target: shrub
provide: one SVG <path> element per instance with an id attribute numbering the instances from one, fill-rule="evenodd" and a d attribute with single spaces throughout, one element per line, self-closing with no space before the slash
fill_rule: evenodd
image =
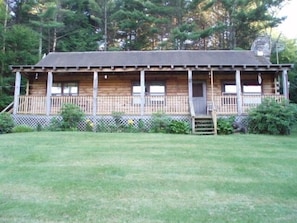
<path id="1" fill-rule="evenodd" d="M 83 111 L 81 110 L 79 106 L 72 104 L 63 104 L 60 114 L 62 118 L 62 129 L 65 130 L 77 130 L 78 125 L 83 119 L 85 115 Z"/>
<path id="2" fill-rule="evenodd" d="M 35 130 L 31 127 L 26 125 L 17 125 L 19 126 L 15 126 L 12 130 L 13 133 L 17 133 L 28 132 L 32 132 Z"/>
<path id="3" fill-rule="evenodd" d="M 36 129 L 38 131 L 42 131 L 43 129 L 42 125 L 39 123 L 38 122 Z"/>
<path id="4" fill-rule="evenodd" d="M 114 120 L 116 125 L 119 129 L 120 126 L 121 128 L 124 123 L 123 118 L 122 116 L 124 115 L 124 112 L 112 112 L 112 116 Z"/>
<path id="5" fill-rule="evenodd" d="M 182 121 L 172 120 L 169 126 L 169 129 L 170 133 L 181 134 L 189 134 L 190 132 L 190 128 L 189 123 Z"/>
<path id="6" fill-rule="evenodd" d="M 8 113 L 0 113 L 0 134 L 6 133 L 10 133 L 11 132 L 13 127 L 14 127 L 14 122 L 10 114 Z"/>
<path id="7" fill-rule="evenodd" d="M 51 131 L 62 131 L 63 129 L 62 125 L 62 121 L 58 118 L 57 117 L 53 117 L 52 119 L 51 117 L 50 123 L 48 127 L 48 130 Z"/>
<path id="8" fill-rule="evenodd" d="M 94 131 L 94 124 L 90 119 L 86 119 L 88 120 L 85 120 L 85 131 L 91 132 Z"/>
<path id="9" fill-rule="evenodd" d="M 230 117 L 226 118 L 218 118 L 217 123 L 217 133 L 221 135 L 225 135 L 232 134 L 234 131 L 233 127 L 234 117 Z"/>
<path id="10" fill-rule="evenodd" d="M 159 113 L 154 113 L 152 116 L 151 131 L 155 133 L 168 133 L 170 130 L 170 125 L 171 119 L 163 113 L 161 112 L 157 112 Z"/>
<path id="11" fill-rule="evenodd" d="M 248 120 L 249 132 L 257 134 L 285 135 L 290 134 L 291 128 L 296 122 L 296 118 L 297 112 L 296 105 L 291 104 L 287 101 L 277 102 L 272 99 L 266 99 L 259 105 L 253 109 L 249 113 Z"/>
<path id="12" fill-rule="evenodd" d="M 100 120 L 98 124 L 96 126 L 96 132 L 107 132 L 108 126 L 103 120 Z"/>
<path id="13" fill-rule="evenodd" d="M 147 132 L 146 125 L 145 127 L 145 122 L 141 119 L 139 119 L 137 123 L 138 131 L 143 132 Z"/>

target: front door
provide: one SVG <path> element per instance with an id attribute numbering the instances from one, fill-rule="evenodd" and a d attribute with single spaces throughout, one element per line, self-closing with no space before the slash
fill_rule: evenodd
<path id="1" fill-rule="evenodd" d="M 193 100 L 193 104 L 195 112 L 195 115 L 206 115 L 207 100 L 206 99 L 206 83 L 202 81 L 195 81 L 197 82 L 193 82 L 193 96 L 192 94 Z"/>

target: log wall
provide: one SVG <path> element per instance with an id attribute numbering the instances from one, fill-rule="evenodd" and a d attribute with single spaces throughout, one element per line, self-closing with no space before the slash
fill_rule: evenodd
<path id="1" fill-rule="evenodd" d="M 99 73 L 98 96 L 132 96 L 132 87 L 133 83 L 140 82 L 140 72 L 132 72 L 126 73 Z M 165 82 L 166 86 L 166 96 L 188 96 L 188 80 L 187 71 L 181 72 L 152 72 L 146 71 L 145 76 L 146 82 L 157 81 Z M 61 73 L 53 73 L 53 82 L 78 82 L 79 86 L 79 96 L 93 96 L 93 73 L 69 73 L 65 74 Z M 41 73 L 36 76 L 32 76 L 29 80 L 29 95 L 36 96 L 46 96 L 47 73 Z M 223 83 L 227 81 L 234 82 L 235 84 L 235 71 L 232 73 L 214 72 L 214 96 L 221 96 Z M 276 86 L 275 79 L 273 74 L 262 74 L 262 94 L 276 94 Z M 209 72 L 193 71 L 193 81 L 205 81 L 207 89 L 207 101 L 211 100 L 211 82 Z M 241 72 L 241 83 L 246 80 L 253 81 L 258 81 L 258 72 Z"/>

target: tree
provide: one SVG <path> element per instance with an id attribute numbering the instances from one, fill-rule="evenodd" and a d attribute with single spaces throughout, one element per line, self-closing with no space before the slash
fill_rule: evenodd
<path id="1" fill-rule="evenodd" d="M 126 50 L 139 50 L 146 47 L 148 42 L 147 40 L 148 36 L 147 34 L 150 29 L 149 24 L 150 26 L 149 17 L 144 13 L 147 9 L 142 1 L 134 0 L 117 0 L 115 3 L 115 12 L 112 16 L 112 19 L 115 20 L 116 26 L 117 38 L 122 42 L 121 47 Z"/>
<path id="2" fill-rule="evenodd" d="M 292 63 L 295 65 L 293 69 L 289 71 L 289 78 L 290 86 L 289 93 L 290 101 L 296 103 L 297 103 L 297 41 L 295 40 L 291 40 L 284 37 L 280 37 L 282 38 L 274 38 L 273 43 L 274 41 L 273 53 L 271 59 L 272 63 L 277 63 L 277 59 L 279 63 L 291 64 Z M 277 44 L 282 45 L 284 49 L 279 52 L 276 51 Z"/>
<path id="3" fill-rule="evenodd" d="M 210 12 L 212 18 L 214 18 L 213 25 L 214 23 L 215 31 L 213 37 L 214 40 L 212 46 L 213 48 L 226 49 L 235 49 L 237 48 L 248 49 L 255 38 L 262 32 L 269 28 L 276 27 L 285 18 L 278 18 L 270 12 L 276 8 L 279 9 L 282 3 L 287 0 L 219 0 L 210 0 L 207 8 Z"/>
<path id="4" fill-rule="evenodd" d="M 91 18 L 90 7 L 90 2 L 83 0 L 61 0 L 60 10 L 61 14 L 58 19 L 64 24 L 63 28 L 56 28 L 56 40 L 57 42 L 55 50 L 58 51 L 84 51 L 97 50 L 98 48 L 99 35 L 97 33 L 96 25 L 94 25 L 94 19 Z"/>
<path id="5" fill-rule="evenodd" d="M 37 55 L 38 47 L 38 35 L 31 28 L 21 25 L 15 25 L 8 28 L 5 35 L 6 43 L 6 47 L 5 54 L 0 53 L 0 58 L 4 64 L 3 69 L 1 72 L 3 76 L 2 94 L 0 96 L 0 108 L 3 108 L 12 101 L 12 97 L 14 90 L 14 75 L 12 75 L 8 65 L 15 64 L 35 64 L 38 59 Z"/>

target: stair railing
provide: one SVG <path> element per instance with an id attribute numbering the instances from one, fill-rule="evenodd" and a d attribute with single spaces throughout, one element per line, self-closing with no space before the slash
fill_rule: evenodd
<path id="1" fill-rule="evenodd" d="M 12 110 L 14 102 L 11 102 L 9 105 L 0 112 L 1 113 L 7 112 L 12 113 Z"/>
<path id="2" fill-rule="evenodd" d="M 216 108 L 213 101 L 212 102 L 212 107 L 211 114 L 213 122 L 214 130 L 214 134 L 217 135 L 217 115 Z"/>
<path id="3" fill-rule="evenodd" d="M 190 111 L 192 122 L 192 133 L 196 132 L 195 131 L 195 112 L 193 102 L 191 96 L 189 99 L 189 105 Z"/>

